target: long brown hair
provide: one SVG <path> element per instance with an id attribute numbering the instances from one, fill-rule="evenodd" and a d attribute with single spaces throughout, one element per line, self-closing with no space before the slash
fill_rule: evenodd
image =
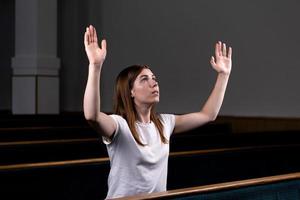
<path id="1" fill-rule="evenodd" d="M 115 86 L 114 103 L 114 113 L 119 115 L 123 117 L 127 122 L 133 136 L 136 142 L 142 146 L 146 146 L 141 141 L 138 133 L 135 127 L 135 124 L 137 120 L 137 112 L 135 108 L 133 99 L 131 96 L 131 91 L 133 87 L 134 82 L 143 69 L 149 69 L 149 66 L 134 65 L 128 67 L 121 71 L 117 77 Z M 161 121 L 155 111 L 155 106 L 153 105 L 150 112 L 150 119 L 155 125 L 158 130 L 160 137 L 162 142 L 166 144 L 168 142 L 163 133 L 163 125 Z"/>

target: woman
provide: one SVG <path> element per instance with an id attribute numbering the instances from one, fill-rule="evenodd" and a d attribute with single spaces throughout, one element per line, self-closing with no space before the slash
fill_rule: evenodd
<path id="1" fill-rule="evenodd" d="M 211 94 L 202 109 L 198 112 L 181 115 L 164 114 L 156 115 L 154 107 L 159 101 L 159 86 L 154 74 L 147 66 L 132 66 L 125 69 L 118 75 L 115 88 L 114 110 L 116 114 L 108 115 L 100 111 L 100 93 L 99 89 L 101 69 L 106 56 L 106 40 L 101 40 L 101 49 L 98 45 L 97 35 L 94 27 L 90 25 L 86 30 L 84 37 L 85 48 L 89 62 L 89 73 L 84 98 L 84 115 L 93 128 L 103 136 L 103 141 L 107 146 L 108 153 L 110 158 L 111 168 L 108 180 L 108 191 L 107 198 L 121 197 L 143 193 L 166 191 L 167 170 L 169 150 L 169 140 L 172 133 L 179 133 L 193 129 L 211 121 L 215 120 L 220 109 L 224 96 L 231 69 L 231 60 L 232 48 L 227 49 L 225 44 L 220 42 L 216 43 L 215 50 L 215 57 L 212 56 L 210 62 L 212 66 L 218 73 L 217 81 Z"/>

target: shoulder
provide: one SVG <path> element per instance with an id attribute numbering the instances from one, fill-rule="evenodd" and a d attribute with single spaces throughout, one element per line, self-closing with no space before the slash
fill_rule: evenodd
<path id="1" fill-rule="evenodd" d="M 173 114 L 159 114 L 160 120 L 161 118 L 162 123 L 167 124 L 175 124 L 175 115 Z"/>
<path id="2" fill-rule="evenodd" d="M 110 144 L 119 137 L 120 134 L 122 134 L 122 132 L 125 132 L 129 130 L 128 124 L 126 120 L 126 119 L 119 115 L 114 114 L 110 114 L 112 115 L 109 115 L 114 121 L 116 124 L 116 129 L 111 138 L 107 138 L 103 137 L 103 142 L 106 144 Z"/>
<path id="3" fill-rule="evenodd" d="M 110 114 L 112 115 L 108 115 L 111 117 L 112 117 L 112 118 L 117 124 L 122 123 L 128 124 L 127 123 L 127 122 L 122 116 L 114 114 Z"/>
<path id="4" fill-rule="evenodd" d="M 170 136 L 172 133 L 175 127 L 175 115 L 173 114 L 160 114 L 159 117 L 164 127 L 164 129 L 168 136 Z"/>

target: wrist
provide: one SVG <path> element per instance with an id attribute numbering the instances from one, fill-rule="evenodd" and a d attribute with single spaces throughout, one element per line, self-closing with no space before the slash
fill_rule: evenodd
<path id="1" fill-rule="evenodd" d="M 89 72 L 96 73 L 100 73 L 102 68 L 102 64 L 96 64 L 90 63 L 89 66 Z"/>
<path id="2" fill-rule="evenodd" d="M 218 75 L 219 76 L 226 78 L 228 78 L 230 76 L 230 72 L 219 72 Z"/>
<path id="3" fill-rule="evenodd" d="M 102 67 L 102 63 L 89 63 L 89 69 L 101 69 Z"/>

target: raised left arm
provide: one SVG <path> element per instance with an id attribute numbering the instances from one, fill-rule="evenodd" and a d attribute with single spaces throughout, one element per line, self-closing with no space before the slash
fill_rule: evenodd
<path id="1" fill-rule="evenodd" d="M 175 126 L 174 133 L 178 133 L 190 130 L 200 126 L 208 122 L 215 120 L 218 114 L 222 104 L 224 97 L 231 69 L 232 64 L 231 60 L 232 52 L 231 46 L 227 51 L 225 43 L 217 42 L 215 48 L 215 57 L 212 57 L 210 62 L 212 66 L 218 73 L 218 77 L 213 90 L 205 104 L 202 109 L 198 112 L 181 115 L 175 115 Z"/>

